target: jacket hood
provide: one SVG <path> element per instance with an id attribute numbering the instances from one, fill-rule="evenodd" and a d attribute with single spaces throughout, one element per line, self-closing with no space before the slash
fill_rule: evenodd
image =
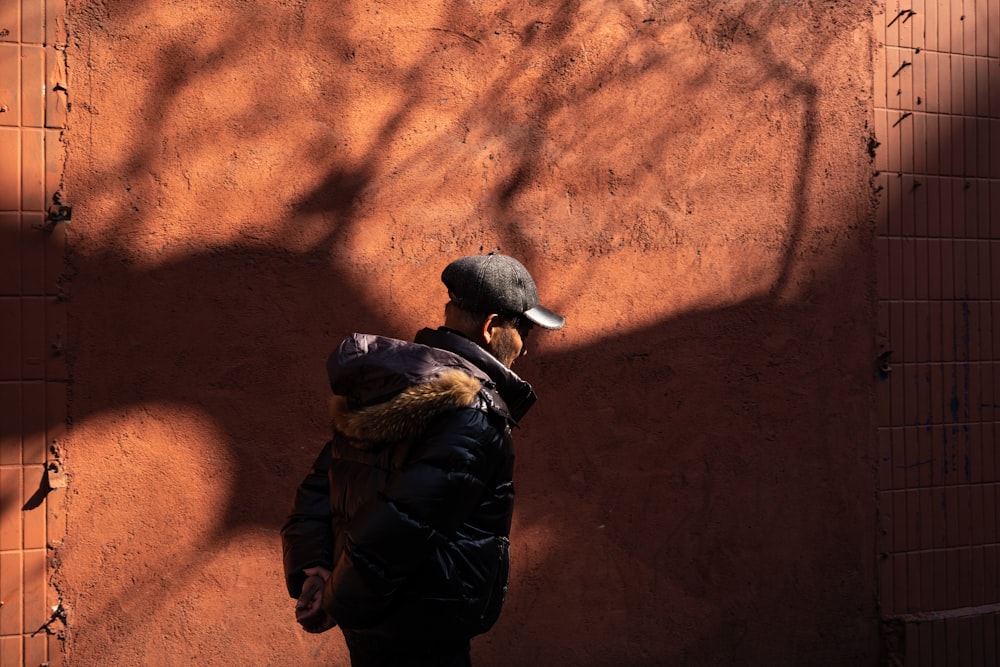
<path id="1" fill-rule="evenodd" d="M 434 347 L 381 336 L 355 333 L 344 340 L 327 360 L 327 371 L 333 393 L 346 398 L 349 409 L 357 409 L 386 401 L 412 386 L 426 383 L 436 379 L 447 369 L 462 371 L 484 383 L 490 381 L 489 375 L 459 355 Z"/>
<path id="2" fill-rule="evenodd" d="M 418 434 L 433 417 L 445 411 L 472 405 L 478 396 L 482 398 L 487 408 L 515 424 L 537 399 L 530 385 L 476 344 L 456 332 L 443 328 L 437 330 L 425 329 L 419 332 L 415 343 L 375 335 L 355 333 L 344 340 L 328 359 L 327 368 L 331 388 L 335 396 L 332 407 L 334 424 L 340 431 L 353 438 L 372 441 L 391 441 Z"/>
<path id="3" fill-rule="evenodd" d="M 334 426 L 351 439 L 366 442 L 377 443 L 395 441 L 416 436 L 425 431 L 431 420 L 444 412 L 473 405 L 482 387 L 481 381 L 461 370 L 445 369 L 436 378 L 408 387 L 388 400 L 354 409 L 350 408 L 346 397 L 335 396 L 331 404 L 331 415 Z"/>
<path id="4" fill-rule="evenodd" d="M 333 424 L 340 431 L 354 440 L 373 443 L 387 442 L 415 436 L 424 431 L 431 420 L 445 411 L 472 406 L 480 396 L 485 407 L 513 423 L 513 418 L 489 374 L 458 354 L 436 347 L 368 334 L 352 334 L 328 358 L 327 369 L 334 398 L 331 404 Z"/>

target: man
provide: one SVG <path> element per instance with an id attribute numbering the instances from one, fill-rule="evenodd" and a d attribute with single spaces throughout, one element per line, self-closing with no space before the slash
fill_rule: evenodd
<path id="1" fill-rule="evenodd" d="M 565 319 L 540 305 L 536 285 L 523 265 L 509 256 L 491 254 L 459 258 L 445 268 L 441 276 L 449 295 L 443 328 L 421 330 L 413 343 L 378 336 L 353 334 L 330 356 L 327 367 L 333 394 L 333 436 L 298 489 L 293 509 L 282 531 L 286 585 L 296 603 L 296 619 L 309 632 L 323 632 L 338 624 L 344 633 L 354 667 L 470 665 L 470 638 L 490 629 L 499 615 L 509 576 L 509 534 L 513 505 L 513 454 L 511 430 L 537 399 L 531 387 L 509 368 L 524 353 L 531 328 L 561 329 Z"/>

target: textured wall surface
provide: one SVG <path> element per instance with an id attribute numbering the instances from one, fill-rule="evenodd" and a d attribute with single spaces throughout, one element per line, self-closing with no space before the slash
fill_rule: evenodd
<path id="1" fill-rule="evenodd" d="M 869 2 L 457 2 L 166 2 L 69 0 L 69 113 L 64 197 L 73 205 L 68 349 L 72 429 L 63 453 L 70 474 L 68 535 L 58 550 L 58 583 L 66 607 L 68 664 L 329 665 L 345 661 L 339 631 L 316 638 L 299 632 L 281 581 L 278 530 L 297 483 L 327 436 L 325 357 L 343 335 L 358 329 L 406 338 L 443 317 L 442 266 L 459 255 L 495 249 L 523 258 L 540 284 L 544 302 L 568 316 L 564 331 L 533 335 L 531 352 L 516 368 L 542 395 L 518 435 L 513 582 L 504 615 L 493 632 L 472 644 L 477 665 L 874 664 L 876 657 L 873 383 L 872 24 Z"/>

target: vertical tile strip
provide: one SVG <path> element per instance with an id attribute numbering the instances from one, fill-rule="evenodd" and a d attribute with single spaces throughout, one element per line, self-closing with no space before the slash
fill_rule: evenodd
<path id="1" fill-rule="evenodd" d="M 21 121 L 20 60 L 20 47 L 16 44 L 9 44 L 0 42 L 0 125 L 18 127 Z"/>
<path id="2" fill-rule="evenodd" d="M 0 607 L 0 637 L 6 639 L 23 634 L 23 619 L 22 604 L 20 595 L 22 576 L 22 552 L 13 550 L 0 552 L 0 598 L 6 603 Z M 0 648 L 0 663 L 15 665 L 20 663 L 16 661 L 7 662 L 10 658 Z M 20 661 L 20 653 L 16 658 Z M 19 641 L 17 647 L 20 652 Z"/>
<path id="3" fill-rule="evenodd" d="M 22 638 L 20 634 L 16 636 L 0 636 L 0 664 L 20 665 L 22 653 Z"/>
<path id="4" fill-rule="evenodd" d="M 20 215 L 16 212 L 0 212 L 0 297 L 5 296 L 18 295 L 20 288 L 21 261 L 20 256 Z"/>
<path id="5" fill-rule="evenodd" d="M 23 480 L 22 484 L 23 496 L 19 505 L 22 509 L 22 548 L 26 551 L 34 550 L 44 555 L 46 546 L 46 537 L 45 514 L 44 510 L 40 510 L 40 504 L 43 499 L 36 497 L 42 487 L 44 476 L 44 464 L 26 465 L 22 468 Z M 41 605 L 44 609 L 44 600 Z"/>
<path id="6" fill-rule="evenodd" d="M 22 429 L 21 446 L 21 465 L 25 466 L 44 463 L 45 457 L 44 429 L 45 425 L 45 386 L 43 382 L 25 382 L 21 384 L 22 408 L 20 424 Z"/>
<path id="7" fill-rule="evenodd" d="M 20 39 L 23 43 L 36 44 L 42 43 L 44 39 L 44 5 L 36 0 L 26 0 L 21 3 L 21 35 Z"/>
<path id="8" fill-rule="evenodd" d="M 21 392 L 22 388 L 18 383 L 10 382 L 0 382 L 0 466 L 17 466 L 21 464 L 21 429 L 22 409 Z"/>
<path id="9" fill-rule="evenodd" d="M 52 128 L 61 128 L 65 126 L 68 112 L 67 101 L 68 80 L 64 62 L 63 51 L 52 46 L 48 46 L 45 50 L 46 56 L 46 64 L 44 85 L 46 91 L 44 96 L 45 112 L 45 127 Z"/>
<path id="10" fill-rule="evenodd" d="M 38 128 L 44 126 L 44 113 L 45 109 L 44 92 L 45 68 L 45 49 L 41 46 L 32 46 L 22 45 L 20 49 L 21 55 L 21 126 Z"/>
<path id="11" fill-rule="evenodd" d="M 45 44 L 51 46 L 65 42 L 65 15 L 66 9 L 64 0 L 44 0 L 45 22 Z"/>
<path id="12" fill-rule="evenodd" d="M 983 638 L 982 642 L 983 652 L 982 665 L 993 665 L 998 664 L 996 622 L 996 615 L 988 615 L 983 617 Z"/>
<path id="13" fill-rule="evenodd" d="M 42 129 L 21 129 L 22 155 L 21 175 L 22 193 L 21 209 L 27 211 L 42 211 L 46 208 L 44 198 L 45 170 L 44 133 Z"/>
<path id="14" fill-rule="evenodd" d="M 47 599 L 46 590 L 47 586 L 46 577 L 46 555 L 44 549 L 25 549 L 23 558 L 24 562 L 23 592 L 24 596 L 24 622 L 25 632 L 31 633 L 39 629 L 48 619 L 46 603 Z"/>
<path id="15" fill-rule="evenodd" d="M 9 1 L 0 3 L 0 41 L 18 42 L 20 39 L 20 2 L 12 1 Z"/>
<path id="16" fill-rule="evenodd" d="M 20 550 L 22 542 L 20 504 L 16 503 L 5 503 L 0 509 L 0 551 Z M 6 467 L 0 467 L 0 496 L 6 497 L 21 498 L 23 494 L 21 486 L 21 473 L 18 467 Z"/>
<path id="17" fill-rule="evenodd" d="M 14 128 L 0 127 L 0 170 L 0 211 L 16 211 L 20 209 L 21 191 L 21 179 L 20 175 L 21 151 L 20 132 Z M 7 45 L 0 44 L 0 51 Z"/>
<path id="18" fill-rule="evenodd" d="M 62 350 L 65 342 L 65 303 L 58 297 L 64 264 L 65 228 L 46 225 L 46 215 L 60 187 L 64 157 L 61 130 L 66 126 L 68 83 L 65 64 L 65 0 L 13 0 L 0 3 L 0 322 L 0 471 L 0 496 L 8 500 L 0 508 L 0 665 L 62 665 L 59 638 L 37 631 L 49 619 L 52 597 L 48 584 L 47 546 L 66 535 L 62 499 L 39 493 L 47 465 L 63 435 L 66 420 L 67 372 Z"/>
<path id="19" fill-rule="evenodd" d="M 21 296 L 39 296 L 44 294 L 44 283 L 45 233 L 41 230 L 44 226 L 44 214 L 39 212 L 22 211 L 21 216 L 20 250 L 21 254 Z"/>
<path id="20" fill-rule="evenodd" d="M 920 634 L 921 624 L 915 623 L 908 626 L 905 630 L 905 655 L 907 667 L 914 665 L 920 667 Z"/>
<path id="21" fill-rule="evenodd" d="M 0 320 L 7 324 L 0 328 L 0 380 L 15 380 L 20 379 L 21 315 L 19 298 L 0 297 Z"/>

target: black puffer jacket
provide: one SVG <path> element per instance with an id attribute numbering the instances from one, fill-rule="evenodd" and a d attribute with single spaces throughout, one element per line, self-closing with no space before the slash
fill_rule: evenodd
<path id="1" fill-rule="evenodd" d="M 500 612 L 509 573 L 508 538 L 513 506 L 513 451 L 509 428 L 530 408 L 536 398 L 530 386 L 467 338 L 444 328 L 421 330 L 414 343 L 356 333 L 344 341 L 327 363 L 334 395 L 334 435 L 299 488 L 292 512 L 282 530 L 286 583 L 291 597 L 300 595 L 306 567 L 323 566 L 333 570 L 324 593 L 324 607 L 343 629 L 389 635 L 399 638 L 446 639 L 470 637 L 490 629 Z"/>

